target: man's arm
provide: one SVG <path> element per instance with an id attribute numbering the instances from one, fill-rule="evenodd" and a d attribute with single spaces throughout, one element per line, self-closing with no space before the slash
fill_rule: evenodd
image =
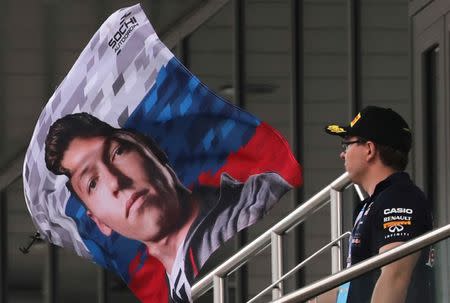
<path id="1" fill-rule="evenodd" d="M 374 288 L 371 303 L 405 303 L 408 288 L 414 268 L 421 253 L 417 252 L 392 263 L 382 267 L 380 276 Z M 383 246 L 379 249 L 379 253 L 382 253 L 402 244 L 403 242 L 395 242 Z"/>
<path id="2" fill-rule="evenodd" d="M 339 288 L 335 288 L 331 290 L 318 296 L 308 301 L 308 303 L 336 303 L 337 295 Z"/>

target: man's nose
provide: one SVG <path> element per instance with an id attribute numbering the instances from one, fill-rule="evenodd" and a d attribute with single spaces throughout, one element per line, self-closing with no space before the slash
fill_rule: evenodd
<path id="1" fill-rule="evenodd" d="M 345 151 L 342 151 L 340 154 L 340 158 L 343 160 L 345 160 Z"/>

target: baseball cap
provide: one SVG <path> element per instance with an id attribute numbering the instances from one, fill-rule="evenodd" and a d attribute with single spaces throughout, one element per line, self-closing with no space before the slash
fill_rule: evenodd
<path id="1" fill-rule="evenodd" d="M 367 106 L 359 113 L 355 117 L 348 126 L 330 125 L 326 126 L 325 130 L 328 134 L 340 136 L 340 137 L 355 136 L 360 137 L 373 142 L 391 147 L 402 152 L 409 152 L 411 147 L 412 137 L 410 129 L 405 120 L 397 113 L 391 109 L 374 106 Z"/>

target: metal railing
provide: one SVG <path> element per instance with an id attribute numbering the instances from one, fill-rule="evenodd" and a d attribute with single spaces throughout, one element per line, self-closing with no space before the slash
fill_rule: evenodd
<path id="1" fill-rule="evenodd" d="M 272 301 L 274 303 L 282 303 L 301 302 L 317 296 L 340 285 L 349 281 L 365 273 L 393 262 L 401 258 L 418 251 L 428 246 L 450 237 L 450 224 L 448 224 L 409 241 L 388 251 L 370 258 L 364 261 L 352 266 L 333 275 L 320 280 L 317 282 L 304 287 L 285 296 L 279 299 Z"/>
<path id="2" fill-rule="evenodd" d="M 284 288 L 282 281 L 287 275 L 282 276 L 283 262 L 282 257 L 283 235 L 291 230 L 306 219 L 310 215 L 325 205 L 330 201 L 331 215 L 331 241 L 333 242 L 332 251 L 332 273 L 342 270 L 342 250 L 343 246 L 339 244 L 342 231 L 342 200 L 343 190 L 352 185 L 347 173 L 344 173 L 338 178 L 296 209 L 291 213 L 256 239 L 247 245 L 230 258 L 209 273 L 192 286 L 191 294 L 194 300 L 198 298 L 212 287 L 214 292 L 214 303 L 225 303 L 225 278 L 236 270 L 269 245 L 271 245 L 272 283 L 272 299 L 277 299 L 282 297 Z M 365 197 L 358 187 L 357 191 L 360 198 Z"/>
<path id="3" fill-rule="evenodd" d="M 259 293 L 246 303 L 252 303 L 264 295 L 271 290 L 278 290 L 279 286 L 277 285 L 295 273 L 316 257 L 329 249 L 337 244 L 342 240 L 347 237 L 351 235 L 351 232 L 346 232 L 335 240 L 330 242 L 321 248 L 313 254 L 304 260 L 274 282 Z"/>
<path id="4" fill-rule="evenodd" d="M 212 287 L 214 291 L 214 303 L 220 303 L 225 302 L 225 278 L 249 260 L 260 251 L 270 245 L 272 246 L 272 283 L 249 301 L 248 303 L 253 302 L 272 289 L 272 303 L 282 303 L 301 302 L 315 297 L 372 270 L 379 268 L 420 250 L 428 246 L 450 237 L 450 224 L 434 230 L 407 242 L 384 253 L 375 256 L 346 269 L 342 270 L 342 246 L 336 244 L 340 242 L 344 236 L 348 236 L 349 232 L 341 234 L 341 220 L 342 216 L 341 207 L 343 190 L 352 184 L 346 172 L 337 179 L 299 207 L 293 212 L 242 249 L 192 286 L 192 298 L 196 299 Z M 283 264 L 280 255 L 282 251 L 282 235 L 301 223 L 311 214 L 324 206 L 327 202 L 331 202 L 331 231 L 332 241 L 293 268 L 287 273 L 282 275 Z M 332 275 L 327 277 L 284 296 L 282 281 L 306 264 L 310 260 L 330 247 L 332 251 Z M 361 200 L 366 195 L 358 187 L 354 186 Z"/>

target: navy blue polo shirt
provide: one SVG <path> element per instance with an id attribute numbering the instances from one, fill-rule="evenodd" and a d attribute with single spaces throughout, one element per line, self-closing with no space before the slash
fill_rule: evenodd
<path id="1" fill-rule="evenodd" d="M 396 172 L 378 184 L 372 196 L 361 202 L 355 210 L 354 217 L 355 224 L 352 233 L 350 248 L 351 254 L 348 261 L 353 265 L 374 256 L 379 254 L 379 249 L 385 245 L 395 242 L 404 242 L 423 234 L 432 229 L 432 223 L 431 206 L 424 194 L 411 180 L 408 174 L 404 172 Z M 409 303 L 422 302 L 432 302 L 432 295 L 431 282 L 432 278 L 430 257 L 430 249 L 426 248 L 422 252 L 414 270 L 408 290 L 407 298 L 405 302 Z M 359 303 L 370 302 L 373 290 L 380 273 L 379 269 L 368 273 L 350 282 L 347 303 Z M 361 212 L 360 218 L 357 217 Z"/>

